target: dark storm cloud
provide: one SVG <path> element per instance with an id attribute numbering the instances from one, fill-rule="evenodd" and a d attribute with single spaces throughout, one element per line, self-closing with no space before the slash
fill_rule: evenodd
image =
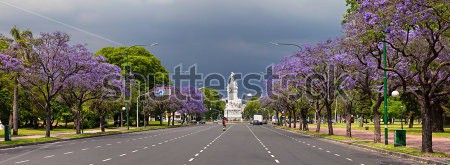
<path id="1" fill-rule="evenodd" d="M 118 46 L 98 37 L 101 36 L 126 45 L 145 43 L 159 42 L 160 46 L 148 48 L 153 54 L 161 59 L 164 65 L 169 71 L 173 71 L 173 67 L 181 63 L 185 68 L 193 64 L 198 64 L 199 71 L 205 74 L 216 72 L 228 75 L 231 71 L 243 73 L 254 72 L 263 72 L 265 67 L 272 63 L 277 63 L 280 57 L 294 52 L 296 48 L 288 47 L 278 47 L 268 44 L 269 41 L 299 43 L 311 43 L 339 36 L 341 32 L 340 23 L 346 8 L 344 0 L 220 0 L 101 0 L 97 1 L 85 0 L 38 0 L 21 0 L 7 1 L 16 7 L 6 5 L 0 0 L 0 32 L 7 33 L 12 26 L 16 25 L 22 29 L 30 29 L 36 32 L 47 32 L 59 30 L 71 34 L 74 42 L 88 44 L 89 49 L 95 52 L 103 46 Z M 61 24 L 62 23 L 68 24 L 92 33 L 98 35 L 97 37 Z M 35 13 L 48 17 L 61 22 L 57 23 L 32 14 Z"/>

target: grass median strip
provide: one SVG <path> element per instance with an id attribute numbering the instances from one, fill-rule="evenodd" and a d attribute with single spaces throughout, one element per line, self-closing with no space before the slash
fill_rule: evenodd
<path id="1" fill-rule="evenodd" d="M 12 140 L 13 141 L 0 141 L 0 147 L 5 146 L 9 146 L 22 145 L 39 143 L 56 141 L 66 139 L 75 139 L 100 136 L 109 135 L 110 135 L 133 132 L 139 132 L 143 131 L 156 130 L 160 129 L 173 128 L 185 126 L 186 125 L 182 125 L 168 126 L 164 125 L 162 126 L 153 126 L 142 128 L 136 128 L 128 130 L 111 131 L 107 132 L 86 133 L 82 134 L 69 134 L 61 135 L 57 137 L 52 137 L 32 138 L 14 139 L 14 136 Z"/>

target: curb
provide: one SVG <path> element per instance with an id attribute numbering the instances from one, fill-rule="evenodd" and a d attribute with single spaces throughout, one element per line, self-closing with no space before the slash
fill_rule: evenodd
<path id="1" fill-rule="evenodd" d="M 57 142 L 61 142 L 68 141 L 84 139 L 100 137 L 107 136 L 116 135 L 125 134 L 141 132 L 147 131 L 160 130 L 162 129 L 154 129 L 152 130 L 137 131 L 133 132 L 122 132 L 111 134 L 102 134 L 94 136 L 80 137 L 76 138 L 62 139 L 53 140 L 41 142 L 37 142 L 22 144 L 13 145 L 5 146 L 0 146 L 0 149 L 6 149 L 19 147 L 26 146 L 34 145 L 45 144 Z M 163 128 L 166 129 L 172 129 L 170 128 Z M 178 127 L 172 127 L 175 128 L 180 128 Z M 187 126 L 182 126 L 185 127 Z"/>
<path id="2" fill-rule="evenodd" d="M 369 146 L 367 146 L 350 142 L 341 141 L 329 138 L 318 136 L 314 134 L 309 134 L 290 130 L 286 130 L 281 128 L 273 127 L 280 130 L 281 130 L 306 136 L 319 139 L 324 139 L 330 141 L 353 146 L 363 149 L 371 150 L 380 153 L 390 156 L 393 156 L 416 161 L 428 164 L 443 165 L 449 165 L 450 163 L 445 162 L 441 161 L 433 160 L 416 156 L 411 155 L 397 152 L 394 152 Z"/>

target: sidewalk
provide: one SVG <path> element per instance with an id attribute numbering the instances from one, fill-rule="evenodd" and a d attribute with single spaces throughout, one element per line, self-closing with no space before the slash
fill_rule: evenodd
<path id="1" fill-rule="evenodd" d="M 42 138 L 46 136 L 43 133 L 42 135 L 38 135 L 24 136 L 20 136 L 12 137 L 13 140 L 22 139 L 38 138 Z M 69 135 L 76 134 L 75 129 L 74 132 L 55 133 L 51 133 L 51 137 L 57 137 L 65 135 Z M 105 132 L 118 131 L 124 130 L 127 128 L 123 127 L 123 128 L 118 127 L 120 128 L 106 129 L 105 127 Z M 84 131 L 84 133 L 94 133 L 101 132 L 101 130 L 99 129 L 92 129 Z M 4 141 L 4 138 L 0 138 L 0 141 Z"/>
<path id="2" fill-rule="evenodd" d="M 433 137 L 433 151 L 438 152 L 447 153 L 445 154 L 450 154 L 450 138 Z M 357 130 L 352 130 L 352 137 L 354 138 L 358 138 L 362 140 L 374 141 L 373 140 L 374 138 L 373 131 Z M 407 134 L 407 138 L 406 144 L 410 147 L 421 148 L 422 137 L 419 135 L 411 135 Z M 334 128 L 333 126 L 333 133 L 336 135 L 346 136 L 346 129 L 344 128 Z M 389 135 L 389 142 L 391 145 L 394 141 L 394 134 L 390 132 L 389 131 L 388 137 Z M 323 133 L 328 133 L 328 128 L 326 127 L 321 127 L 320 132 Z M 312 126 L 308 126 L 309 130 L 311 131 L 315 131 L 316 127 Z M 384 134 L 382 131 L 382 140 L 384 143 Z M 297 126 L 299 126 L 298 123 Z"/>

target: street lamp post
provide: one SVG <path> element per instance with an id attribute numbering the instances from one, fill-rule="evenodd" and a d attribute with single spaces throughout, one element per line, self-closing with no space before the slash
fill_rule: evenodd
<path id="1" fill-rule="evenodd" d="M 403 131 L 403 121 L 404 109 L 402 104 L 401 107 L 401 117 L 400 120 L 401 118 L 400 124 L 401 122 L 401 128 Z"/>
<path id="2" fill-rule="evenodd" d="M 303 50 L 303 49 L 300 45 L 289 43 L 281 43 L 269 42 L 270 44 L 278 46 L 282 45 L 289 46 L 294 46 L 298 48 L 300 49 L 298 50 Z"/>
<path id="3" fill-rule="evenodd" d="M 123 117 L 122 112 L 126 110 L 126 107 L 122 107 L 121 118 L 121 122 L 120 120 L 121 124 L 120 122 L 121 127 L 123 127 Z"/>
<path id="4" fill-rule="evenodd" d="M 391 95 L 395 98 L 398 98 L 399 97 L 399 93 L 396 89 L 395 91 L 393 91 Z M 403 120 L 402 122 L 403 118 L 402 116 L 401 119 L 401 128 L 403 131 L 403 122 L 402 124 Z M 403 105 L 401 105 L 401 114 L 403 117 Z"/>
<path id="5" fill-rule="evenodd" d="M 387 113 L 387 96 L 388 98 L 387 89 L 387 71 L 385 70 L 383 72 L 383 80 L 384 98 L 384 119 L 385 131 L 385 145 L 388 145 L 388 127 L 387 122 L 388 118 Z M 386 42 L 383 42 L 383 65 L 385 69 L 387 67 L 387 55 Z M 385 29 L 385 25 L 383 23 L 382 28 Z M 383 32 L 384 33 L 385 33 L 384 29 Z"/>
<path id="6" fill-rule="evenodd" d="M 138 95 L 136 101 L 136 106 L 137 104 L 136 110 L 137 124 L 137 128 L 139 128 L 139 99 L 141 95 L 140 92 L 141 94 L 140 87 L 140 82 L 138 81 L 137 80 L 138 84 Z"/>
<path id="7" fill-rule="evenodd" d="M 125 85 L 125 92 L 127 88 L 128 90 L 129 89 L 131 93 L 131 84 L 130 86 L 129 83 L 129 76 L 131 71 L 129 63 L 128 53 L 130 48 L 141 46 L 141 47 L 150 46 L 155 46 L 159 44 L 157 43 L 151 43 L 153 44 L 149 44 L 135 45 L 131 46 L 126 49 L 126 59 L 125 76 L 126 80 Z M 129 97 L 127 98 L 125 98 L 126 106 L 127 125 L 127 127 L 128 131 L 129 129 L 129 124 L 130 126 L 129 117 L 129 112 L 131 100 L 130 101 L 130 96 L 127 95 L 127 93 L 125 93 L 125 97 Z M 127 87 L 127 83 L 129 86 L 130 87 Z"/>

